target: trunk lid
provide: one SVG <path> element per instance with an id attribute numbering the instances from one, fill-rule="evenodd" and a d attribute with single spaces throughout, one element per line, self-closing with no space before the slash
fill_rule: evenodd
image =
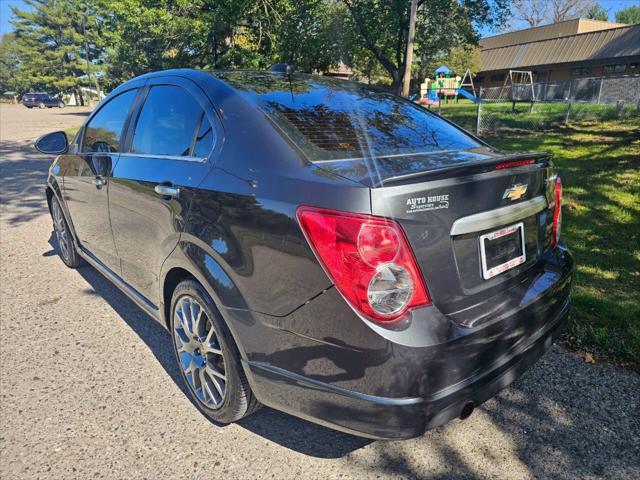
<path id="1" fill-rule="evenodd" d="M 462 323 L 475 324 L 490 311 L 494 312 L 500 306 L 486 300 L 493 297 L 498 301 L 499 294 L 527 281 L 527 271 L 533 276 L 533 269 L 548 246 L 549 230 L 548 208 L 550 189 L 547 180 L 552 174 L 552 165 L 548 154 L 505 156 L 490 152 L 472 162 L 460 161 L 444 162 L 439 168 L 388 175 L 382 180 L 375 182 L 378 186 L 371 189 L 372 214 L 395 219 L 402 225 L 424 276 L 434 304 L 444 313 L 460 319 Z M 490 254 L 507 260 L 514 254 L 505 248 L 518 244 L 525 254 L 521 264 L 487 279 L 483 266 L 481 251 L 482 242 L 489 253 L 485 253 L 486 263 L 490 266 Z M 522 223 L 522 235 L 518 226 L 518 240 L 497 247 L 481 236 Z M 481 303 L 485 307 L 472 312 Z M 475 156 L 482 155 L 478 152 L 470 153 Z"/>

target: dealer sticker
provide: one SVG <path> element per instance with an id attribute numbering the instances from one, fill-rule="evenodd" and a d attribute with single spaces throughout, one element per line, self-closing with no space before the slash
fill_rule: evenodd
<path id="1" fill-rule="evenodd" d="M 449 209 L 449 194 L 444 194 L 442 195 L 438 195 L 408 198 L 406 202 L 407 207 L 406 214 L 428 211 L 443 209 Z"/>

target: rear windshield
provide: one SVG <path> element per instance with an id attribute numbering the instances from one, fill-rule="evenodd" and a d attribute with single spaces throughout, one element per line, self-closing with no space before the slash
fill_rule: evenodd
<path id="1" fill-rule="evenodd" d="M 311 161 L 323 161 L 413 155 L 475 148 L 481 146 L 472 138 L 425 109 L 391 95 L 352 83 L 325 79 L 314 81 L 312 77 L 288 81 L 285 76 L 268 74 L 263 77 L 253 77 L 248 81 L 237 78 L 231 83 L 248 94 L 282 132 L 287 137 L 302 150 Z"/>

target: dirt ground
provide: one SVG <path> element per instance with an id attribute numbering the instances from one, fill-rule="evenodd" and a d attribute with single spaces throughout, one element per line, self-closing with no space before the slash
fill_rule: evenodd
<path id="1" fill-rule="evenodd" d="M 0 186 L 1 204 L 0 241 L 0 479 L 171 478 L 489 478 L 519 479 L 536 478 L 640 478 L 640 377 L 635 373 L 599 364 L 590 364 L 559 347 L 554 347 L 525 376 L 481 407 L 466 421 L 456 421 L 410 441 L 376 442 L 336 432 L 266 408 L 237 424 L 221 428 L 207 421 L 188 399 L 172 355 L 169 335 L 91 267 L 68 270 L 55 254 L 43 187 L 50 159 L 32 149 L 32 140 L 45 132 L 81 124 L 87 111 L 79 108 L 40 110 L 2 104 L 0 108 Z"/>

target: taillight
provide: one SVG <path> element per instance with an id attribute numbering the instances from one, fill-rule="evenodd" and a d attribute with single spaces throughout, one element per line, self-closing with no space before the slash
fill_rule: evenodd
<path id="1" fill-rule="evenodd" d="M 431 303 L 421 274 L 402 228 L 394 221 L 387 218 L 302 206 L 297 209 L 298 220 L 309 243 L 327 273 L 340 293 L 356 311 L 374 322 L 384 324 L 398 320 L 406 314 L 409 309 Z"/>
<path id="2" fill-rule="evenodd" d="M 522 166 L 530 165 L 535 163 L 535 159 L 527 159 L 525 160 L 518 160 L 508 161 L 500 163 L 495 166 L 495 170 L 500 170 Z"/>
<path id="3" fill-rule="evenodd" d="M 558 243 L 560 238 L 562 218 L 562 213 L 561 209 L 562 205 L 562 185 L 561 178 L 557 175 L 555 182 L 554 202 L 553 215 L 553 222 L 551 238 L 551 248 L 555 247 Z"/>

